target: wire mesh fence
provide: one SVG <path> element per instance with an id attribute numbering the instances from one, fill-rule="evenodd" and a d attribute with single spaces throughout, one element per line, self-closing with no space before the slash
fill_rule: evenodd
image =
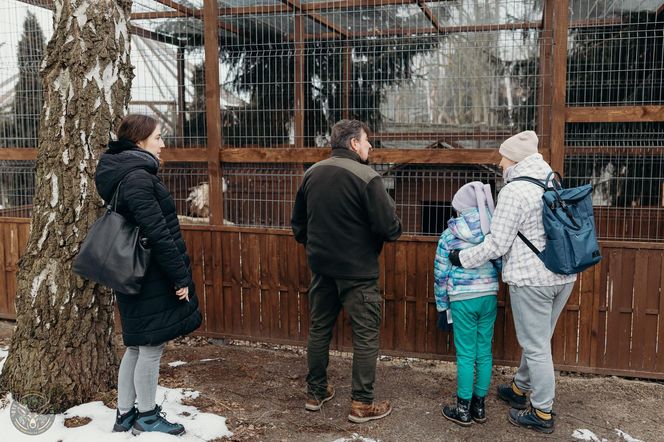
<path id="1" fill-rule="evenodd" d="M 132 62 L 135 68 L 130 112 L 149 113 L 160 119 L 167 147 L 204 147 L 208 142 L 206 107 L 213 88 L 218 87 L 222 134 L 220 147 L 328 147 L 330 127 L 342 117 L 365 120 L 373 130 L 372 143 L 376 148 L 469 150 L 497 148 L 504 139 L 521 130 L 536 129 L 545 150 L 550 145 L 547 120 L 551 114 L 551 96 L 544 93 L 543 85 L 551 83 L 551 70 L 543 70 L 542 57 L 552 52 L 553 39 L 543 28 L 545 1 L 531 0 L 384 1 L 374 0 L 319 1 L 220 0 L 217 20 L 219 56 L 206 65 L 219 65 L 219 86 L 206 81 L 203 0 L 173 1 L 135 0 L 132 7 Z M 661 2 L 646 0 L 570 0 L 566 99 L 568 106 L 664 105 L 663 15 Z M 567 123 L 565 131 L 566 184 L 593 182 L 601 239 L 664 241 L 662 179 L 663 122 L 635 123 Z M 7 0 L 0 7 L 0 147 L 36 147 L 41 95 L 39 60 L 52 30 L 52 2 L 40 0 Z M 467 181 L 480 180 L 500 189 L 500 174 L 488 159 L 485 165 L 422 164 L 375 164 L 395 202 L 407 234 L 438 235 L 453 214 L 451 195 Z M 222 164 L 224 224 L 288 229 L 294 195 L 308 164 L 294 163 L 292 158 L 280 163 L 226 163 Z M 208 163 L 185 162 L 162 164 L 161 177 L 174 195 L 183 222 L 201 223 L 209 219 Z M 35 178 L 16 161 L 0 165 L 0 204 L 28 216 Z"/>
<path id="2" fill-rule="evenodd" d="M 35 184 L 34 161 L 0 161 L 0 217 L 30 217 L 32 212 L 32 204 L 35 193 Z"/>
<path id="3" fill-rule="evenodd" d="M 664 18 L 661 1 L 607 0 L 571 1 L 571 24 L 582 22 L 584 26 L 569 29 L 569 52 L 567 74 L 567 101 L 569 105 L 613 105 L 662 104 L 664 93 Z"/>
<path id="4" fill-rule="evenodd" d="M 505 134 L 534 127 L 538 108 L 549 104 L 537 101 L 539 53 L 542 45 L 550 44 L 541 34 L 542 7 L 540 2 L 515 0 L 464 0 L 452 2 L 413 2 L 404 0 L 403 5 L 376 1 L 321 2 L 309 1 L 287 5 L 277 2 L 221 1 L 220 20 L 224 28 L 220 35 L 222 63 L 230 69 L 222 90 L 245 99 L 247 104 L 227 110 L 229 118 L 224 127 L 223 143 L 230 146 L 297 147 L 327 146 L 330 127 L 341 118 L 356 118 L 366 122 L 373 128 L 376 147 L 418 148 L 431 147 L 456 148 L 496 147 Z"/>

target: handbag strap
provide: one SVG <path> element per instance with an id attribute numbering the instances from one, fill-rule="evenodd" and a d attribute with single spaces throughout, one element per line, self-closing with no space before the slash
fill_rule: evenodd
<path id="1" fill-rule="evenodd" d="M 118 184 L 116 188 L 112 198 L 107 207 L 109 209 L 115 212 L 117 211 L 117 198 L 119 191 L 120 188 L 124 179 L 124 175 L 123 177 Z"/>

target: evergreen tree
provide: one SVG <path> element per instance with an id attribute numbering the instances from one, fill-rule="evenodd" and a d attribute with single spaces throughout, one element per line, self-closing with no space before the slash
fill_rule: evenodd
<path id="1" fill-rule="evenodd" d="M 13 147 L 29 147 L 36 148 L 39 128 L 39 117 L 43 101 L 42 92 L 42 84 L 39 71 L 44 52 L 44 35 L 36 16 L 29 11 L 23 25 L 23 33 L 18 45 L 18 56 L 19 78 L 15 90 L 15 95 L 13 108 L 14 122 L 14 140 Z"/>

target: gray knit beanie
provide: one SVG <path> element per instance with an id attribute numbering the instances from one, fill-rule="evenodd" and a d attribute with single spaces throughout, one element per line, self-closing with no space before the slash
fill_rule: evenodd
<path id="1" fill-rule="evenodd" d="M 529 156 L 538 152 L 538 137 L 534 131 L 524 131 L 509 138 L 500 145 L 499 152 L 500 154 L 508 159 L 518 163 Z"/>

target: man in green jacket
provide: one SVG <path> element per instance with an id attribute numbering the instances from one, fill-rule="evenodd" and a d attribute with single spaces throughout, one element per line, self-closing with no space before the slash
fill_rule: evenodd
<path id="1" fill-rule="evenodd" d="M 308 343 L 308 399 L 305 404 L 305 410 L 317 411 L 336 393 L 327 380 L 327 369 L 333 328 L 342 307 L 346 310 L 351 322 L 353 333 L 352 404 L 348 420 L 359 423 L 388 416 L 392 410 L 389 401 L 374 402 L 374 388 L 376 364 L 379 345 L 382 299 L 378 286 L 379 268 L 379 256 L 385 241 L 394 241 L 401 235 L 401 223 L 396 214 L 394 202 L 387 193 L 380 175 L 368 165 L 368 156 L 372 147 L 368 140 L 369 128 L 358 120 L 341 120 L 332 127 L 331 140 L 332 152 L 330 158 L 317 163 L 307 170 L 297 194 L 293 210 L 291 224 L 296 240 L 305 245 L 312 278 L 309 294 L 310 324 Z"/>

